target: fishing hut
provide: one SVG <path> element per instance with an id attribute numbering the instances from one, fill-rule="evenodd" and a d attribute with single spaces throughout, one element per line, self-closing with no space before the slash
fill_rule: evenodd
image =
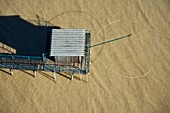
<path id="1" fill-rule="evenodd" d="M 90 64 L 90 33 L 88 30 L 84 29 L 52 29 L 51 34 L 51 38 L 50 51 L 47 53 L 42 53 L 42 56 L 27 56 L 12 54 L 0 54 L 0 68 L 6 68 L 10 69 L 11 73 L 12 76 L 13 74 L 13 70 L 17 69 L 22 70 L 30 70 L 34 72 L 35 78 L 36 76 L 36 71 L 51 71 L 53 72 L 54 80 L 56 80 L 56 73 L 59 72 L 66 72 L 70 74 L 71 76 L 72 81 L 75 73 L 81 74 L 80 75 L 80 79 L 82 79 L 82 75 L 86 75 L 86 79 L 88 82 L 88 76 Z"/>
<path id="2" fill-rule="evenodd" d="M 102 42 L 91 46 L 90 41 L 90 33 L 88 30 L 84 29 L 61 29 L 51 28 L 53 29 L 49 29 L 50 33 L 50 40 L 51 40 L 49 45 L 50 49 L 45 53 L 44 54 L 43 52 L 41 56 L 30 56 L 18 55 L 16 51 L 13 52 L 13 54 L 8 54 L 6 53 L 0 54 L 0 68 L 5 68 L 10 69 L 11 75 L 14 75 L 13 70 L 17 69 L 20 70 L 30 70 L 34 72 L 34 76 L 36 77 L 36 72 L 39 71 L 49 71 L 53 72 L 54 80 L 56 80 L 56 73 L 63 72 L 65 72 L 71 75 L 71 80 L 73 80 L 73 78 L 76 73 L 80 75 L 80 80 L 82 80 L 82 75 L 86 75 L 86 81 L 88 81 L 88 77 L 90 66 L 90 49 L 95 47 L 125 38 L 129 37 L 132 35 L 131 33 L 125 36 Z"/>
<path id="3" fill-rule="evenodd" d="M 71 79 L 73 79 L 74 73 L 79 73 L 80 75 L 80 79 L 82 78 L 81 74 L 86 74 L 87 80 L 88 80 L 89 67 L 90 59 L 90 33 L 88 30 L 82 29 L 52 29 L 51 45 L 50 52 L 50 57 L 54 57 L 54 61 L 55 65 L 64 66 L 65 66 L 68 68 L 68 72 L 72 73 L 71 74 Z"/>

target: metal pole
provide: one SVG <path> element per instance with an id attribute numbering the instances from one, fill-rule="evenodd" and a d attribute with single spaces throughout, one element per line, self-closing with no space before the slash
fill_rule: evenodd
<path id="1" fill-rule="evenodd" d="M 133 34 L 131 33 L 129 34 L 125 36 L 124 36 L 114 39 L 103 42 L 90 46 L 90 48 L 102 45 L 108 43 L 118 40 L 125 38 L 127 38 L 131 36 Z"/>

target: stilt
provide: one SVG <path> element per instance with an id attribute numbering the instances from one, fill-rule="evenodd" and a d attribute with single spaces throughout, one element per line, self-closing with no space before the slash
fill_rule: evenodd
<path id="1" fill-rule="evenodd" d="M 12 76 L 13 76 L 13 69 L 11 67 L 10 71 Z"/>
<path id="2" fill-rule="evenodd" d="M 71 79 L 72 81 L 74 77 L 71 75 Z"/>
<path id="3" fill-rule="evenodd" d="M 55 82 L 56 80 L 56 69 L 54 67 L 54 72 L 53 73 Z"/>
<path id="4" fill-rule="evenodd" d="M 86 74 L 86 82 L 88 82 L 88 74 Z"/>
<path id="5" fill-rule="evenodd" d="M 32 71 L 34 72 L 34 77 L 36 77 L 36 70 Z"/>
<path id="6" fill-rule="evenodd" d="M 82 74 L 80 74 L 80 79 L 82 82 Z"/>
<path id="7" fill-rule="evenodd" d="M 74 77 L 74 73 L 72 73 L 71 75 L 71 79 L 72 81 Z"/>
<path id="8" fill-rule="evenodd" d="M 55 70 L 53 74 L 54 75 L 54 79 L 56 82 L 56 74 Z"/>

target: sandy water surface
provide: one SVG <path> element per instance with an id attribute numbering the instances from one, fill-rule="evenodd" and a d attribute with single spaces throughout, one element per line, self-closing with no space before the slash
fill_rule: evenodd
<path id="1" fill-rule="evenodd" d="M 73 81 L 70 81 L 70 76 L 64 73 L 62 74 L 58 74 L 56 83 L 52 79 L 52 73 L 48 72 L 37 72 L 37 77 L 34 79 L 32 71 L 24 71 L 14 70 L 14 76 L 9 76 L 9 70 L 4 69 L 0 69 L 0 113 L 170 113 L 170 36 L 170 0 L 0 0 L 0 20 L 1 20 L 2 16 L 10 16 L 18 15 L 24 20 L 35 26 L 44 26 L 46 20 L 51 25 L 59 26 L 62 28 L 84 28 L 91 31 L 91 43 L 92 45 L 100 42 L 126 35 L 132 33 L 132 37 L 97 47 L 91 49 L 91 68 L 89 78 L 89 82 L 79 81 L 79 76 L 77 75 Z M 1 34 L 16 31 L 12 23 L 7 21 L 4 28 L 3 21 L 0 21 L 0 27 Z M 4 35 L 8 37 L 0 37 L 0 41 L 5 39 L 14 40 L 9 38 L 11 35 Z M 35 39 L 34 43 L 30 43 L 30 47 L 32 45 L 36 46 L 39 42 Z M 24 35 L 31 34 L 33 30 L 28 29 Z M 1 47 L 0 52 L 9 52 Z M 20 42 L 20 44 L 22 48 L 24 43 Z M 23 26 L 22 33 L 25 28 Z"/>

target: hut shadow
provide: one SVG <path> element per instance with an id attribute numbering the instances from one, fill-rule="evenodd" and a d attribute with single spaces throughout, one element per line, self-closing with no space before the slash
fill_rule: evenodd
<path id="1" fill-rule="evenodd" d="M 43 52 L 44 53 L 49 53 L 50 47 L 51 35 L 52 29 L 60 29 L 60 27 L 58 26 L 43 26 L 39 24 L 39 26 L 33 24 L 19 17 L 21 16 L 18 15 L 15 15 L 11 16 L 0 16 L 0 42 L 16 50 L 16 54 L 21 55 L 37 56 L 41 56 Z M 38 19 L 40 18 L 36 18 Z M 41 20 L 37 20 L 39 21 Z"/>

